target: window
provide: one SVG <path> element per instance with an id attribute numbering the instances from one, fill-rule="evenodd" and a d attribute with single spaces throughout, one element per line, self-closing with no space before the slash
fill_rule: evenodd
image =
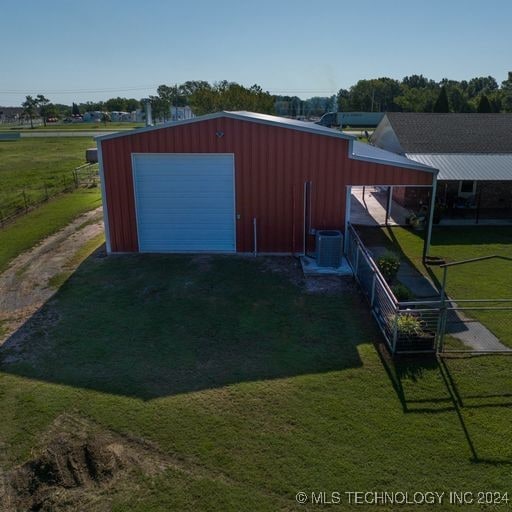
<path id="1" fill-rule="evenodd" d="M 464 180 L 466 181 L 460 181 L 459 184 L 459 195 L 462 196 L 474 195 L 476 191 L 476 181 L 470 181 Z"/>

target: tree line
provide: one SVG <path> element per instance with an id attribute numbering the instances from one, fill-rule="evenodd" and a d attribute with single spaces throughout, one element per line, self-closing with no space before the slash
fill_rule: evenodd
<path id="1" fill-rule="evenodd" d="M 507 80 L 503 81 L 500 86 L 493 76 L 471 78 L 469 81 L 464 80 L 460 81 L 445 79 L 437 82 L 420 75 L 407 76 L 400 81 L 386 77 L 367 80 L 361 80 L 348 89 L 342 89 L 338 92 L 337 101 L 339 108 L 343 111 L 387 111 L 420 112 L 512 112 L 512 72 L 509 72 Z"/>
<path id="2" fill-rule="evenodd" d="M 196 116 L 224 110 L 244 110 L 263 113 L 305 118 L 318 117 L 337 108 L 343 111 L 447 112 L 512 112 L 512 72 L 508 72 L 508 78 L 499 85 L 495 78 L 491 76 L 474 78 L 460 81 L 445 79 L 437 82 L 420 75 L 411 75 L 399 80 L 386 77 L 360 80 L 348 89 L 340 89 L 337 94 L 329 97 L 314 97 L 304 100 L 296 96 L 273 95 L 256 84 L 249 87 L 225 80 L 211 84 L 206 81 L 188 81 L 178 85 L 160 85 L 154 94 L 149 97 L 155 119 L 169 120 L 171 107 L 190 106 Z M 34 97 L 28 95 L 22 105 L 26 116 L 31 120 L 39 115 L 46 124 L 46 119 L 78 116 L 88 111 L 122 111 L 131 112 L 142 108 L 142 100 L 118 97 L 104 101 L 75 103 L 71 105 L 56 104 L 40 94 Z"/>

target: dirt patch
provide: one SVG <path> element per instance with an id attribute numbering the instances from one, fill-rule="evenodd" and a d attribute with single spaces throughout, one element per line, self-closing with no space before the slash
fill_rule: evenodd
<path id="1" fill-rule="evenodd" d="M 300 262 L 297 258 L 289 257 L 263 257 L 263 269 L 282 275 L 295 285 L 300 287 L 305 293 L 327 295 L 334 295 L 348 292 L 353 293 L 357 292 L 357 288 L 352 277 L 328 275 L 310 276 L 304 276 Z"/>
<path id="2" fill-rule="evenodd" d="M 90 510 L 89 504 L 96 503 L 99 496 L 106 497 L 113 486 L 122 490 L 124 482 L 129 485 L 130 476 L 137 471 L 149 476 L 157 474 L 171 465 L 156 449 L 143 442 L 118 435 L 100 428 L 93 423 L 76 416 L 65 414 L 57 419 L 50 429 L 35 456 L 6 475 L 4 479 L 4 491 L 0 503 L 0 511 L 35 511 Z M 101 499 L 106 503 L 109 499 Z"/>
<path id="3" fill-rule="evenodd" d="M 20 255 L 12 262 L 7 270 L 0 275 L 0 322 L 3 328 L 0 337 L 0 345 L 43 305 L 57 290 L 50 285 L 51 280 L 65 271 L 69 271 L 69 266 L 74 256 L 87 242 L 101 234 L 103 230 L 101 207 L 80 216 L 63 229 L 47 238 L 30 250 Z"/>

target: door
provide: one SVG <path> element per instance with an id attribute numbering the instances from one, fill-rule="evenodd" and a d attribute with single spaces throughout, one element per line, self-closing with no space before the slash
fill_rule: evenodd
<path id="1" fill-rule="evenodd" d="M 232 154 L 133 154 L 132 161 L 139 247 L 140 252 L 236 252 L 235 229 L 234 159 Z"/>

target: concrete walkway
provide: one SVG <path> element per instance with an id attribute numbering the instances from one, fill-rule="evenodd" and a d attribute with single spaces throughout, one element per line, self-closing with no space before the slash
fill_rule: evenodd
<path id="1" fill-rule="evenodd" d="M 512 352 L 512 349 L 502 344 L 500 340 L 480 322 L 469 318 L 464 314 L 464 310 L 456 310 L 448 310 L 446 325 L 446 329 L 445 333 L 458 339 L 473 350 L 482 352 L 491 351 L 501 351 Z M 454 308 L 458 308 L 457 304 L 452 302 L 451 305 Z"/>
<path id="2" fill-rule="evenodd" d="M 434 301 L 440 299 L 440 295 L 435 285 L 428 278 L 423 275 L 414 267 L 406 261 L 402 260 L 400 266 L 397 276 L 397 279 L 403 284 L 408 287 L 417 299 Z M 390 252 L 387 248 L 380 246 L 373 247 L 369 247 L 368 249 L 375 260 L 386 253 Z"/>
<path id="3" fill-rule="evenodd" d="M 386 224 L 387 191 L 378 187 L 364 187 L 364 192 L 362 187 L 352 187 L 351 201 L 350 222 L 356 225 L 385 226 Z M 392 201 L 391 214 L 388 220 L 388 225 L 393 226 L 406 225 L 405 219 L 410 212 L 394 201 Z"/>

